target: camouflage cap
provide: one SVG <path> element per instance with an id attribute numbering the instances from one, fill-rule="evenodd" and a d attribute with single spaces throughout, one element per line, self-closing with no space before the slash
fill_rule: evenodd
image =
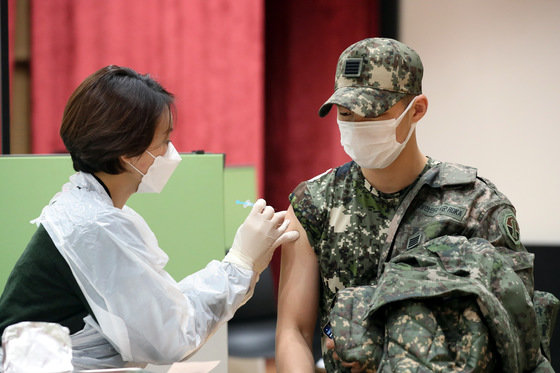
<path id="1" fill-rule="evenodd" d="M 369 38 L 360 41 L 350 46 L 340 55 L 337 66 L 335 78 L 335 93 L 319 108 L 319 116 L 323 117 L 328 114 L 333 104 L 342 106 L 364 117 L 377 117 L 407 95 L 418 95 L 422 93 L 421 83 L 423 72 L 423 66 L 419 56 L 413 49 L 398 41 L 386 38 Z"/>

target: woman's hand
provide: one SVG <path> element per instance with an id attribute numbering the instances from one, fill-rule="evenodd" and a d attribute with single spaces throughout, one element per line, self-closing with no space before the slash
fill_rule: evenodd
<path id="1" fill-rule="evenodd" d="M 289 224 L 289 220 L 285 220 L 286 211 L 276 212 L 271 206 L 267 206 L 265 200 L 259 199 L 255 203 L 249 215 L 237 230 L 232 246 L 225 258 L 224 261 L 235 263 L 250 269 L 260 274 L 268 265 L 276 248 L 284 243 L 296 240 L 299 236 L 298 231 L 286 231 Z"/>

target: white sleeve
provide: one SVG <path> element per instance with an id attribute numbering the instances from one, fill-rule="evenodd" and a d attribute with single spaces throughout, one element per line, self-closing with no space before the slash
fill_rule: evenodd
<path id="1" fill-rule="evenodd" d="M 163 268 L 168 258 L 159 248 L 153 234 L 138 223 L 111 217 L 109 225 L 97 216 L 97 220 L 86 227 L 74 227 L 63 233 L 59 224 L 53 225 L 46 220 L 42 222 L 57 247 L 68 263 L 89 304 L 104 335 L 126 361 L 162 364 L 181 360 L 197 350 L 218 327 L 231 318 L 236 310 L 248 298 L 256 277 L 252 271 L 224 262 L 212 261 L 203 269 L 177 283 Z"/>
<path id="2" fill-rule="evenodd" d="M 191 304 L 192 309 L 196 310 L 198 317 L 193 316 L 194 324 L 192 330 L 186 331 L 190 347 L 187 353 L 183 358 L 193 353 L 224 323 L 232 318 L 236 310 L 252 296 L 256 278 L 253 271 L 249 270 L 228 262 L 211 261 L 205 268 L 183 279 L 179 284 L 179 288 Z"/>

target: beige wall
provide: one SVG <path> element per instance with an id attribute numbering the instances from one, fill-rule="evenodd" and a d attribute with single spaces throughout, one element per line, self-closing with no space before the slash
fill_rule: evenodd
<path id="1" fill-rule="evenodd" d="M 428 0 L 401 0 L 401 40 L 416 49 L 424 63 L 424 91 L 429 100 L 429 112 L 418 127 L 419 142 L 426 154 L 439 159 L 471 165 L 479 168 L 479 174 L 492 180 L 512 201 L 517 209 L 523 242 L 531 244 L 560 244 L 560 0 Z"/>

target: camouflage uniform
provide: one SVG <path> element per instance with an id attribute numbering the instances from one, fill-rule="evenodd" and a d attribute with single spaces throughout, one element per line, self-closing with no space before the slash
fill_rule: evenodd
<path id="1" fill-rule="evenodd" d="M 339 292 L 330 316 L 337 354 L 344 360 L 360 362 L 370 372 L 415 372 L 419 371 L 450 372 L 486 372 L 501 371 L 510 373 L 530 371 L 553 372 L 551 365 L 539 348 L 548 345 L 541 336 L 550 333 L 551 327 L 533 305 L 523 282 L 516 272 L 532 267 L 533 254 L 522 252 L 501 253 L 486 240 L 479 238 L 467 239 L 461 236 L 442 236 L 429 241 L 394 258 L 385 265 L 384 271 L 376 285 L 347 288 Z M 550 294 L 535 292 L 535 303 L 549 299 L 557 310 L 559 301 Z"/>
<path id="2" fill-rule="evenodd" d="M 376 284 L 386 261 L 406 251 L 420 246 L 431 239 L 446 235 L 484 238 L 500 252 L 527 252 L 519 240 L 519 230 L 515 216 L 515 211 L 508 199 L 487 180 L 477 176 L 476 169 L 454 164 L 437 162 L 430 159 L 419 179 L 403 191 L 389 195 L 378 192 L 369 184 L 355 163 L 351 162 L 299 185 L 290 197 L 295 213 L 305 230 L 318 259 L 320 275 L 320 321 L 322 325 L 327 322 L 332 303 L 337 292 L 347 287 Z M 529 297 L 533 297 L 533 282 L 532 265 L 517 271 L 524 284 Z M 327 352 L 324 356 L 327 372 L 344 371 Z"/>

